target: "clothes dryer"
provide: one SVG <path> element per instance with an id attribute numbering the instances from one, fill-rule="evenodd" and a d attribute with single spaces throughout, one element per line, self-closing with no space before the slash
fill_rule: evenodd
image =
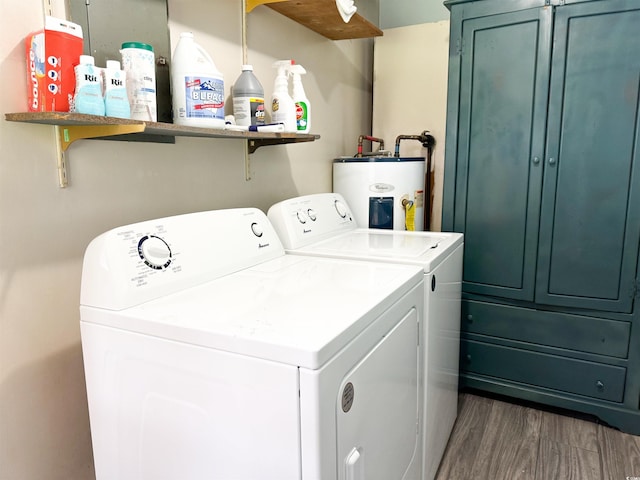
<path id="1" fill-rule="evenodd" d="M 336 193 L 303 196 L 283 201 L 272 206 L 267 214 L 288 253 L 295 254 L 420 266 L 424 275 L 424 319 L 421 342 L 424 349 L 423 403 L 421 407 L 423 447 L 423 479 L 430 480 L 434 478 L 457 415 L 458 382 L 463 235 L 458 233 L 420 232 L 358 228 L 352 212 L 342 196 Z"/>
<path id="2" fill-rule="evenodd" d="M 81 291 L 81 332 L 96 476 L 97 480 L 326 480 L 419 479 L 421 466 L 418 412 L 421 401 L 419 347 L 416 340 L 423 314 L 422 273 L 418 267 L 292 255 L 287 255 L 265 214 L 254 208 L 194 213 L 123 226 L 100 235 L 89 244 L 84 257 Z"/>

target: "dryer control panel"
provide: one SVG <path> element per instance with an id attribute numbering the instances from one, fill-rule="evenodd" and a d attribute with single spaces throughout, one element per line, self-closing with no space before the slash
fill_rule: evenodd
<path id="1" fill-rule="evenodd" d="M 331 193 L 302 196 L 280 202 L 270 208 L 267 215 L 286 249 L 296 249 L 324 239 L 333 237 L 340 233 L 356 229 L 357 225 L 349 207 L 341 194 Z"/>
<path id="2" fill-rule="evenodd" d="M 90 243 L 85 253 L 82 277 L 81 304 L 113 310 L 127 308 L 187 288 L 194 286 L 275 258 L 284 254 L 284 248 L 264 212 L 254 208 L 242 208 L 193 213 L 143 222 L 117 228 L 100 235 Z"/>

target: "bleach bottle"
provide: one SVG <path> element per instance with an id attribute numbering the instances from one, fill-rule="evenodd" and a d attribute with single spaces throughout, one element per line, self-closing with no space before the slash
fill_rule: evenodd
<path id="1" fill-rule="evenodd" d="M 296 115 L 297 133 L 308 133 L 311 125 L 311 104 L 305 93 L 301 79 L 301 75 L 306 74 L 306 70 L 301 65 L 295 64 L 290 67 L 290 72 L 293 78 L 292 89 L 292 96 L 296 109 Z"/>
<path id="2" fill-rule="evenodd" d="M 182 32 L 173 55 L 171 76 L 172 94 L 173 120 L 175 124 L 187 126 L 210 128 L 224 128 L 225 123 L 224 106 L 224 88 L 223 75 L 217 69 L 214 62 L 204 49 L 194 41 L 194 35 L 189 32 Z"/>

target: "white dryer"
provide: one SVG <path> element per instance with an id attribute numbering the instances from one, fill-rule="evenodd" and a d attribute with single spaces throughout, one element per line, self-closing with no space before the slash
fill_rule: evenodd
<path id="1" fill-rule="evenodd" d="M 423 444 L 423 480 L 434 479 L 457 415 L 459 354 L 463 235 L 458 233 L 420 232 L 358 228 L 352 212 L 342 196 L 336 193 L 303 196 L 283 201 L 272 206 L 268 212 L 268 216 L 288 253 L 420 266 L 424 275 L 425 318 L 421 344 L 424 348 L 423 404 L 421 408 Z"/>
<path id="2" fill-rule="evenodd" d="M 360 480 L 419 479 L 421 467 L 418 409 L 421 402 L 419 347 L 415 338 L 421 326 L 423 305 L 421 269 L 417 267 L 287 255 L 264 212 L 249 208 L 194 213 L 139 223 L 108 231 L 94 239 L 85 252 L 81 291 L 81 332 L 96 476 L 97 480 Z"/>

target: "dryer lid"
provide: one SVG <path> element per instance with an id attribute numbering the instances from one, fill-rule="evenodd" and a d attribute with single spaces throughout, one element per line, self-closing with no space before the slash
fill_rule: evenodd
<path id="1" fill-rule="evenodd" d="M 242 354 L 316 370 L 332 357 L 409 292 L 416 295 L 414 302 L 421 302 L 423 276 L 420 267 L 289 255 L 283 256 L 149 302 L 119 311 L 81 306 L 81 320 L 170 340 Z"/>

